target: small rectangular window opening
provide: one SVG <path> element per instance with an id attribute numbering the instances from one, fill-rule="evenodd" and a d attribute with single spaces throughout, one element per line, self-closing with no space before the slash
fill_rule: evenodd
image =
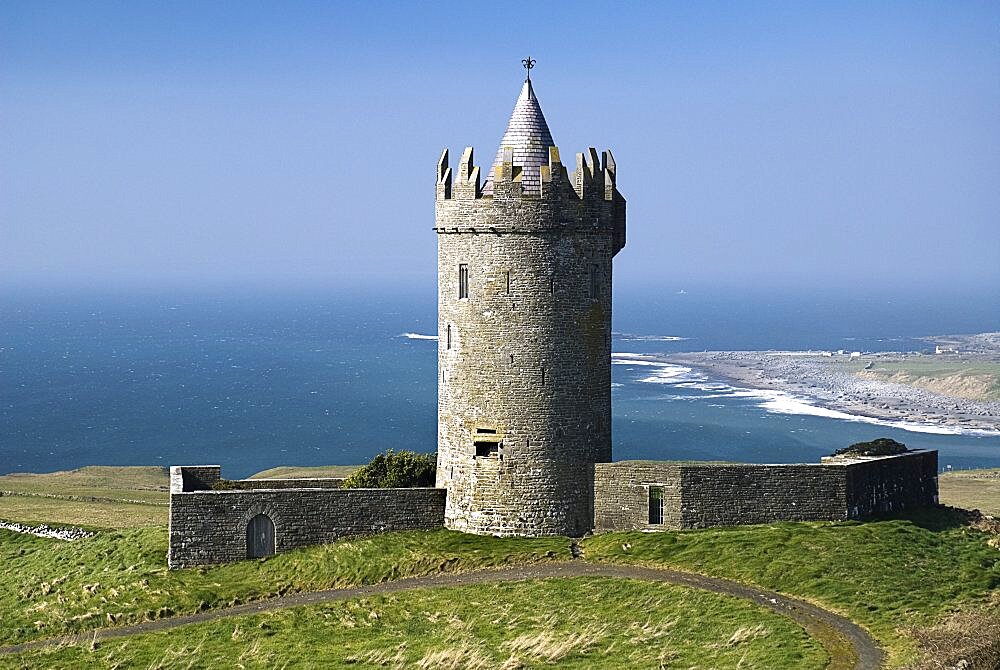
<path id="1" fill-rule="evenodd" d="M 446 349 L 452 349 L 452 329 L 449 323 L 446 328 Z"/>
<path id="2" fill-rule="evenodd" d="M 649 487 L 649 498 L 648 523 L 651 525 L 661 525 L 663 522 L 663 491 L 661 487 Z"/>
<path id="3" fill-rule="evenodd" d="M 590 267 L 589 288 L 589 295 L 591 298 L 596 300 L 599 296 L 599 266 L 593 263 Z"/>
<path id="4" fill-rule="evenodd" d="M 495 441 L 475 441 L 474 444 L 477 458 L 486 457 L 492 457 L 498 455 L 500 443 Z"/>
<path id="5" fill-rule="evenodd" d="M 542 366 L 540 371 L 541 373 L 541 381 L 542 385 L 545 385 L 546 379 L 546 370 L 544 366 Z"/>
<path id="6" fill-rule="evenodd" d="M 464 299 L 468 298 L 468 264 L 459 264 L 459 299 Z"/>
<path id="7" fill-rule="evenodd" d="M 476 433 L 479 434 L 496 435 L 498 431 L 494 428 L 480 427 L 476 427 Z"/>
<path id="8" fill-rule="evenodd" d="M 506 289 L 506 293 L 509 295 L 511 292 L 511 273 L 509 270 L 505 272 Z"/>

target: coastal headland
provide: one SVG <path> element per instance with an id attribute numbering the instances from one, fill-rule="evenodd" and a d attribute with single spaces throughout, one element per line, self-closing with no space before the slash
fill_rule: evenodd
<path id="1" fill-rule="evenodd" d="M 816 413 L 835 417 L 839 414 L 922 427 L 930 432 L 980 432 L 1000 435 L 1000 333 L 927 338 L 934 346 L 935 353 L 902 352 L 812 351 L 716 351 L 677 353 L 655 357 L 663 362 L 697 369 L 711 376 L 728 380 L 735 386 L 786 394 L 789 401 L 799 400 L 816 406 Z"/>

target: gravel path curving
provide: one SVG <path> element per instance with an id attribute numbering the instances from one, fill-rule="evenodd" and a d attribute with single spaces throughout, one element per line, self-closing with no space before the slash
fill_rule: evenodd
<path id="1" fill-rule="evenodd" d="M 146 633 L 159 632 L 185 625 L 306 605 L 312 605 L 417 589 L 539 579 L 597 576 L 663 582 L 743 598 L 794 620 L 825 648 L 831 657 L 830 670 L 875 670 L 881 666 L 883 653 L 865 630 L 845 617 L 806 602 L 770 591 L 723 579 L 662 568 L 594 563 L 583 560 L 569 562 L 537 564 L 510 568 L 435 575 L 402 579 L 373 585 L 292 594 L 232 607 L 120 627 L 99 629 L 95 631 L 40 640 L 0 648 L 0 653 L 10 654 L 65 645 L 82 644 Z"/>

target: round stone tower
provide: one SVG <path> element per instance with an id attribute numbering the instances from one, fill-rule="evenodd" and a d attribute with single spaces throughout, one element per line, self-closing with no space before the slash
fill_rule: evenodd
<path id="1" fill-rule="evenodd" d="M 529 79 L 524 84 L 485 184 L 470 147 L 465 149 L 454 178 L 446 149 L 438 162 L 435 230 L 438 235 L 439 377 L 437 485 L 448 489 L 445 517 L 447 527 L 472 533 L 506 535 L 581 535 L 593 526 L 593 463 L 611 461 L 611 378 L 610 369 L 612 259 L 625 243 L 625 201 L 616 189 L 616 167 L 610 151 L 578 153 L 572 175 L 563 166 Z"/>

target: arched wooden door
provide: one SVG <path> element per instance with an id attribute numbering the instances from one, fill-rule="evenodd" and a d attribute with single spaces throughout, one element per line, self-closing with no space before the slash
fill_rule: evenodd
<path id="1" fill-rule="evenodd" d="M 259 514 L 250 519 L 247 528 L 247 558 L 257 558 L 275 555 L 275 529 L 272 521 L 266 514 Z"/>

